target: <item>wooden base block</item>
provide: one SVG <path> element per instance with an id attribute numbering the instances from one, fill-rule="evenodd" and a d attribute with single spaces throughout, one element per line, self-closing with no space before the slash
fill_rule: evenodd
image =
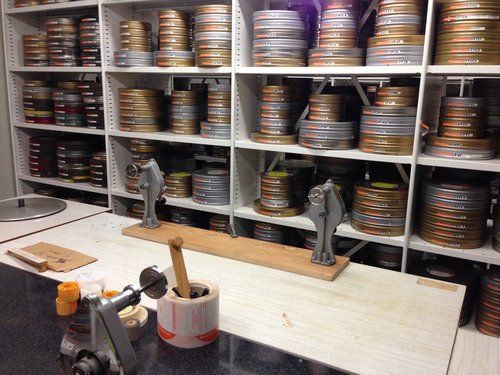
<path id="1" fill-rule="evenodd" d="M 154 229 L 141 228 L 138 224 L 123 229 L 122 234 L 129 236 L 161 243 L 168 244 L 168 240 L 180 236 L 184 242 L 183 246 L 187 249 L 267 267 L 329 281 L 334 280 L 349 263 L 349 258 L 336 255 L 336 264 L 329 266 L 311 263 L 311 250 L 271 243 L 243 237 L 233 238 L 227 234 L 165 222 L 161 222 L 161 226 Z"/>

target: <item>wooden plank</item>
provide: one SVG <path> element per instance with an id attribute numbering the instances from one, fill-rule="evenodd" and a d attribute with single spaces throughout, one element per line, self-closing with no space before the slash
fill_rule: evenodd
<path id="1" fill-rule="evenodd" d="M 244 262 L 272 268 L 330 281 L 335 279 L 349 263 L 349 258 L 336 255 L 336 264 L 328 267 L 310 262 L 312 251 L 295 247 L 271 243 L 243 237 L 233 238 L 227 234 L 179 225 L 174 223 L 161 222 L 160 227 L 153 229 L 142 228 L 137 224 L 123 229 L 121 233 L 125 235 L 161 243 L 168 244 L 168 240 L 180 236 L 184 242 L 184 247 L 188 249 Z"/>
<path id="2" fill-rule="evenodd" d="M 8 249 L 7 254 L 19 259 L 27 263 L 36 268 L 38 272 L 45 272 L 47 269 L 47 260 L 27 252 L 21 249 Z"/>

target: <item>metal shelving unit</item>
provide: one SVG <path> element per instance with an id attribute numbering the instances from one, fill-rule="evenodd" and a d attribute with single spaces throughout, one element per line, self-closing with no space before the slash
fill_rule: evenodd
<path id="1" fill-rule="evenodd" d="M 162 141 L 224 146 L 230 150 L 231 194 L 230 204 L 225 206 L 205 206 L 194 203 L 191 198 L 167 199 L 167 205 L 229 215 L 231 223 L 248 220 L 255 220 L 308 230 L 315 230 L 306 213 L 296 217 L 278 218 L 259 215 L 253 209 L 252 203 L 258 194 L 259 174 L 266 165 L 266 154 L 290 153 L 402 164 L 410 167 L 408 208 L 406 217 L 407 227 L 404 235 L 396 237 L 379 237 L 355 231 L 347 221 L 338 227 L 337 235 L 403 247 L 403 271 L 405 270 L 409 251 L 437 254 L 491 264 L 500 264 L 500 254 L 492 249 L 490 239 L 482 248 L 471 250 L 450 249 L 427 243 L 414 234 L 415 214 L 419 192 L 419 170 L 430 167 L 461 168 L 487 172 L 500 172 L 500 158 L 484 161 L 439 159 L 422 154 L 421 145 L 420 122 L 436 116 L 444 82 L 450 78 L 493 77 L 500 78 L 500 66 L 432 66 L 435 10 L 440 0 L 429 0 L 423 62 L 419 66 L 361 67 L 343 67 L 321 68 L 309 67 L 287 68 L 258 68 L 252 66 L 252 13 L 264 9 L 271 4 L 287 4 L 286 0 L 233 0 L 233 67 L 216 69 L 143 67 L 123 68 L 113 66 L 113 52 L 119 48 L 119 21 L 133 19 L 151 22 L 154 31 L 158 28 L 158 10 L 168 8 L 191 10 L 198 5 L 232 2 L 224 0 L 185 0 L 181 2 L 160 0 L 82 0 L 66 3 L 14 8 L 14 0 L 2 0 L 2 11 L 9 107 L 17 184 L 17 193 L 31 193 L 34 184 L 48 185 L 106 195 L 115 212 L 124 213 L 131 201 L 142 200 L 142 196 L 124 191 L 124 173 L 126 165 L 130 163 L 129 137 Z M 259 80 L 269 76 L 287 76 L 300 77 L 381 80 L 396 76 L 415 76 L 421 79 L 413 155 L 400 157 L 362 153 L 358 150 L 328 151 L 308 149 L 295 145 L 267 145 L 250 141 L 250 132 L 255 130 Z M 172 89 L 174 78 L 230 78 L 232 86 L 232 140 L 219 140 L 205 139 L 200 136 L 180 136 L 168 132 L 148 133 L 133 133 L 120 131 L 118 125 L 118 89 L 125 87 Z M 25 123 L 22 114 L 22 86 L 25 79 L 48 78 L 78 79 L 83 74 L 102 75 L 105 103 L 105 130 L 97 130 Z M 27 141 L 31 135 L 62 132 L 99 137 L 104 140 L 108 157 L 108 188 L 96 188 L 86 184 L 68 184 L 55 179 L 31 177 L 27 172 Z M 102 68 L 67 67 L 22 67 L 22 35 L 42 32 L 44 18 L 56 15 L 81 15 L 90 13 L 98 14 L 101 26 Z M 474 335 L 474 340 L 485 342 L 491 339 L 468 327 L 467 335 Z"/>
<path id="2" fill-rule="evenodd" d="M 419 66 L 345 67 L 318 68 L 312 67 L 261 68 L 252 66 L 252 13 L 264 9 L 271 3 L 275 6 L 286 4 L 285 0 L 257 0 L 233 1 L 233 65 L 228 68 L 176 68 L 142 67 L 122 68 L 113 66 L 113 52 L 119 48 L 118 22 L 129 19 L 143 20 L 151 23 L 154 31 L 158 28 L 158 10 L 168 8 L 191 10 L 198 5 L 231 1 L 209 0 L 189 0 L 178 2 L 155 0 L 81 0 L 68 3 L 45 5 L 23 8 L 14 8 L 14 0 L 3 0 L 3 17 L 12 137 L 14 147 L 18 193 L 30 192 L 33 182 L 107 194 L 112 206 L 121 205 L 126 200 L 140 200 L 141 196 L 124 192 L 124 169 L 131 160 L 128 145 L 130 137 L 169 142 L 223 146 L 229 149 L 231 165 L 231 204 L 222 207 L 198 205 L 188 199 L 168 200 L 167 204 L 210 212 L 228 214 L 232 223 L 241 219 L 259 220 L 304 229 L 315 230 L 306 213 L 294 218 L 276 218 L 260 215 L 254 212 L 251 204 L 258 194 L 258 175 L 266 166 L 266 156 L 287 153 L 399 164 L 410 167 L 409 181 L 410 193 L 406 218 L 407 226 L 404 236 L 388 238 L 370 235 L 356 231 L 347 222 L 341 225 L 337 233 L 344 236 L 403 247 L 404 254 L 403 267 L 404 272 L 409 250 L 442 254 L 489 263 L 500 264 L 500 256 L 496 256 L 489 243 L 476 252 L 446 249 L 421 241 L 413 232 L 416 200 L 419 188 L 418 170 L 427 167 L 463 168 L 476 170 L 500 172 L 500 158 L 486 161 L 454 160 L 434 158 L 421 153 L 420 122 L 436 114 L 436 100 L 442 92 L 443 81 L 450 77 L 500 77 L 500 66 L 437 66 L 432 64 L 435 9 L 439 0 L 429 0 L 423 62 Z M 338 80 L 385 80 L 395 76 L 413 76 L 421 79 L 413 155 L 393 156 L 363 153 L 358 150 L 314 150 L 295 145 L 270 145 L 252 142 L 249 137 L 256 125 L 259 80 L 264 80 L 270 76 L 311 77 L 317 79 L 328 77 L 331 82 Z M 232 111 L 232 140 L 203 139 L 200 135 L 177 135 L 168 131 L 150 133 L 124 132 L 119 129 L 118 89 L 126 87 L 173 89 L 174 79 L 231 79 L 233 100 Z M 22 114 L 22 86 L 25 79 L 44 78 L 76 79 L 83 74 L 102 75 L 105 101 L 105 130 L 98 130 L 25 123 Z M 48 132 L 61 132 L 101 137 L 104 141 L 109 160 L 108 167 L 109 189 L 92 189 L 80 184 L 64 184 L 52 179 L 37 179 L 28 175 L 26 167 L 27 138 L 33 135 Z M 82 15 L 90 12 L 98 14 L 101 25 L 102 68 L 67 67 L 22 67 L 22 34 L 42 32 L 44 18 L 55 15 Z"/>

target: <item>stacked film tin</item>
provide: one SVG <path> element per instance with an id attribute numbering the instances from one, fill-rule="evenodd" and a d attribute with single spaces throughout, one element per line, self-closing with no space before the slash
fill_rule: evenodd
<path id="1" fill-rule="evenodd" d="M 49 49 L 50 66 L 59 66 L 64 67 L 81 65 L 80 46 L 79 39 L 80 35 L 77 19 L 66 17 L 59 17 L 55 18 L 51 18 L 46 21 L 46 27 Z"/>
<path id="2" fill-rule="evenodd" d="M 466 182 L 454 181 L 426 180 L 423 184 L 421 200 L 421 216 L 418 234 L 425 241 L 445 247 L 464 249 L 474 249 L 482 246 L 485 240 L 486 230 L 486 220 L 489 214 L 491 198 L 489 188 L 480 186 L 473 186 Z"/>
<path id="3" fill-rule="evenodd" d="M 177 10 L 168 9 L 159 12 L 159 50 L 154 53 L 156 66 L 165 67 L 187 67 L 194 66 L 194 53 L 191 48 L 191 18 L 187 13 Z"/>
<path id="4" fill-rule="evenodd" d="M 289 235 L 288 228 L 280 225 L 261 222 L 254 222 L 253 239 L 269 242 L 280 244 L 286 244 L 287 239 Z"/>
<path id="5" fill-rule="evenodd" d="M 191 196 L 192 192 L 192 177 L 191 173 L 185 172 L 172 172 L 165 176 L 165 180 L 166 190 L 164 195 L 171 198 L 186 198 Z"/>
<path id="6" fill-rule="evenodd" d="M 86 118 L 85 109 L 81 92 L 79 88 L 80 82 L 76 81 L 63 81 L 57 83 L 57 88 L 53 90 L 52 97 L 54 104 L 55 120 L 55 124 L 58 125 L 72 127 L 86 127 L 87 123 Z"/>
<path id="7" fill-rule="evenodd" d="M 126 67 L 139 66 L 146 67 L 154 65 L 151 24 L 149 23 L 134 20 L 120 21 L 120 44 L 121 46 L 120 51 L 114 51 L 114 62 L 116 66 Z"/>
<path id="8" fill-rule="evenodd" d="M 397 271 L 401 271 L 403 248 L 379 243 L 371 242 L 366 248 L 369 263 L 374 266 L 381 268 Z"/>
<path id="9" fill-rule="evenodd" d="M 31 137 L 29 140 L 29 175 L 36 177 L 57 177 L 57 144 L 58 138 L 54 137 Z"/>
<path id="10" fill-rule="evenodd" d="M 303 202 L 295 198 L 294 194 L 295 190 L 294 178 L 293 174 L 285 171 L 270 171 L 261 173 L 260 198 L 254 201 L 254 209 L 257 213 L 268 216 L 285 217 L 300 215 L 304 210 L 304 206 Z"/>
<path id="11" fill-rule="evenodd" d="M 320 28 L 320 24 L 321 18 L 316 7 L 313 3 L 308 0 L 290 0 L 288 3 L 288 10 L 297 11 L 308 15 L 309 44 L 309 48 L 312 49 L 319 47 Z M 324 10 L 324 5 L 322 7 Z"/>
<path id="12" fill-rule="evenodd" d="M 134 138 L 130 138 L 130 147 L 132 163 L 139 165 L 139 166 L 147 162 L 151 159 L 158 159 L 159 155 L 160 155 L 161 147 L 158 141 Z M 139 194 L 140 192 L 138 185 L 139 176 L 133 177 L 127 174 L 126 173 L 125 180 L 125 190 L 130 193 Z"/>
<path id="13" fill-rule="evenodd" d="M 332 238 L 332 246 L 335 250 L 335 255 L 342 255 L 346 253 L 359 243 L 359 240 L 334 235 Z M 312 250 L 316 247 L 317 241 L 317 233 L 313 231 L 305 231 L 304 240 L 304 248 Z"/>
<path id="14" fill-rule="evenodd" d="M 500 336 L 500 269 L 494 269 L 489 271 L 481 278 L 480 285 L 479 301 L 478 302 L 475 320 L 475 327 L 482 333 L 489 336 L 498 337 Z"/>
<path id="15" fill-rule="evenodd" d="M 293 174 L 294 178 L 294 194 L 297 199 L 304 201 L 308 201 L 308 195 L 311 185 L 314 180 L 316 165 L 313 161 L 308 160 L 296 159 L 286 159 L 277 164 L 277 169 L 288 172 Z"/>
<path id="16" fill-rule="evenodd" d="M 104 129 L 104 122 L 103 99 L 103 90 L 101 82 L 83 81 L 78 84 L 83 100 L 85 110 L 87 126 L 88 128 L 97 129 Z"/>
<path id="17" fill-rule="evenodd" d="M 196 168 L 196 159 L 195 159 L 192 151 L 188 149 L 186 144 L 166 143 L 163 144 L 162 153 L 160 160 L 161 164 L 160 163 L 161 170 L 168 174 L 174 172 L 193 172 Z"/>
<path id="18" fill-rule="evenodd" d="M 90 182 L 90 159 L 92 155 L 91 151 L 92 147 L 91 144 L 85 141 L 59 141 L 57 144 L 57 154 L 58 176 L 59 180 L 68 183 L 77 183 Z"/>
<path id="19" fill-rule="evenodd" d="M 198 90 L 172 90 L 171 95 L 172 100 L 171 107 L 171 129 L 174 134 L 200 134 L 200 122 L 202 119 L 202 100 L 203 98 L 202 91 Z"/>
<path id="20" fill-rule="evenodd" d="M 127 216 L 139 219 L 142 219 L 144 215 L 145 209 L 144 202 L 140 201 L 141 202 L 136 202 L 132 204 L 132 205 L 127 211 Z"/>
<path id="21" fill-rule="evenodd" d="M 297 144 L 297 136 L 293 134 L 294 130 L 292 105 L 292 91 L 290 86 L 285 86 L 264 85 L 260 87 L 259 120 L 260 131 L 251 134 L 252 141 L 261 143 L 278 144 Z"/>
<path id="22" fill-rule="evenodd" d="M 183 208 L 175 207 L 171 207 L 171 216 L 170 218 L 171 222 L 181 225 L 193 227 L 199 226 L 199 211 Z"/>
<path id="23" fill-rule="evenodd" d="M 348 212 L 350 212 L 352 207 L 353 197 L 354 182 L 363 176 L 363 166 L 361 162 L 356 160 L 344 159 L 325 157 L 320 157 L 317 161 L 318 164 L 317 169 L 316 182 L 319 184 L 323 183 L 329 179 L 331 179 L 337 186 L 342 188 L 341 192 L 341 196 Z"/>
<path id="24" fill-rule="evenodd" d="M 485 137 L 487 121 L 486 98 L 448 97 L 442 97 L 438 130 L 438 134 L 432 134 L 426 137 L 425 154 L 432 156 L 446 158 L 474 160 L 483 160 L 492 159 L 495 154 L 495 143 L 496 141 L 494 137 Z"/>
<path id="25" fill-rule="evenodd" d="M 229 171 L 225 169 L 211 168 L 206 168 L 193 172 L 192 177 L 192 200 L 196 203 L 204 205 L 227 205 L 230 201 L 230 190 Z"/>
<path id="26" fill-rule="evenodd" d="M 496 79 L 474 79 L 473 86 L 473 97 L 482 96 L 486 98 L 487 110 L 488 117 L 487 118 L 487 132 L 496 138 L 495 150 L 496 154 L 500 154 L 500 80 Z"/>
<path id="27" fill-rule="evenodd" d="M 418 96 L 418 87 L 405 86 L 403 87 L 378 87 L 375 100 L 375 106 L 363 106 L 360 123 L 360 133 L 359 148 L 361 152 L 393 155 L 412 155 L 416 119 L 416 107 Z"/>
<path id="28" fill-rule="evenodd" d="M 304 248 L 311 250 L 314 250 L 317 244 L 317 232 L 313 231 L 305 231 L 304 240 Z M 333 235 L 331 240 L 333 251 L 334 249 L 335 254 L 338 254 L 336 250 L 337 250 L 338 245 L 339 241 L 339 236 L 338 236 Z"/>
<path id="29" fill-rule="evenodd" d="M 231 5 L 222 5 L 205 5 L 196 7 L 195 12 L 195 20 L 194 41 L 196 66 L 201 67 L 231 67 L 232 39 L 232 9 Z"/>
<path id="30" fill-rule="evenodd" d="M 225 215 L 214 215 L 209 218 L 209 230 L 221 233 L 228 233 L 229 220 L 229 216 Z"/>
<path id="31" fill-rule="evenodd" d="M 424 37 L 421 33 L 422 17 L 422 0 L 403 0 L 399 1 L 387 0 L 379 0 L 378 5 L 378 10 L 375 25 L 376 25 L 375 36 L 368 39 L 368 43 L 366 65 L 422 65 Z"/>
<path id="32" fill-rule="evenodd" d="M 296 11 L 280 10 L 267 10 L 254 12 L 253 17 L 254 32 L 253 47 L 253 66 L 307 66 L 307 55 L 309 43 L 308 36 L 308 26 L 305 14 Z"/>
<path id="33" fill-rule="evenodd" d="M 498 2 L 490 0 L 445 0 L 442 5 L 439 19 L 434 64 L 439 65 L 493 65 L 500 64 L 500 53 L 497 47 L 497 36 L 500 29 L 500 15 L 498 9 Z"/>
<path id="34" fill-rule="evenodd" d="M 86 16 L 80 20 L 79 28 L 82 66 L 89 67 L 97 67 L 101 66 L 100 30 L 99 19 L 95 16 Z"/>
<path id="35" fill-rule="evenodd" d="M 41 1 L 39 0 L 16 0 L 15 2 L 15 6 L 16 8 L 21 7 L 27 7 L 32 6 L 41 5 Z"/>
<path id="36" fill-rule="evenodd" d="M 406 211 L 408 195 L 408 185 L 403 183 L 383 181 L 358 181 L 354 187 L 354 200 L 352 210 L 351 224 L 354 229 L 366 233 L 379 236 L 399 236 L 404 234 Z"/>
<path id="37" fill-rule="evenodd" d="M 309 111 L 307 120 L 300 120 L 299 141 L 300 145 L 307 148 L 322 149 L 334 149 L 341 150 L 352 149 L 355 147 L 356 129 L 356 123 L 351 121 L 344 121 L 345 103 L 345 98 L 343 95 L 329 94 L 311 94 L 309 97 Z"/>
<path id="38" fill-rule="evenodd" d="M 356 0 L 350 0 L 341 2 L 334 0 L 329 1 L 327 0 L 323 2 L 323 11 L 321 15 L 320 34 L 319 48 L 309 50 L 309 66 L 362 66 L 365 62 L 365 50 L 362 48 L 357 48 L 358 44 L 358 30 L 360 1 Z"/>
<path id="39" fill-rule="evenodd" d="M 231 139 L 231 84 L 212 84 L 208 86 L 207 105 L 207 121 L 202 121 L 200 124 L 200 133 L 202 137 L 220 139 Z"/>
<path id="40" fill-rule="evenodd" d="M 53 88 L 49 86 L 49 82 L 45 81 L 31 80 L 26 80 L 23 89 L 23 109 L 25 122 L 29 123 L 50 124 L 55 124 L 54 115 L 54 107 L 52 99 L 52 94 Z"/>
<path id="41" fill-rule="evenodd" d="M 102 152 L 97 152 L 93 153 L 89 163 L 90 169 L 90 185 L 96 187 L 100 187 L 102 188 L 107 187 L 107 179 L 106 154 L 103 150 Z"/>
<path id="42" fill-rule="evenodd" d="M 124 131 L 147 132 L 155 132 L 164 130 L 166 119 L 166 110 L 163 90 L 151 89 L 139 89 L 119 88 L 120 130 Z"/>
<path id="43" fill-rule="evenodd" d="M 46 34 L 37 34 L 33 35 L 23 35 L 24 62 L 24 66 L 49 66 L 49 55 L 48 38 Z"/>

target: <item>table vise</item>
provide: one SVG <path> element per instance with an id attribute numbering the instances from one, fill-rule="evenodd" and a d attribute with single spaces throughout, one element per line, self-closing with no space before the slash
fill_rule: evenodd
<path id="1" fill-rule="evenodd" d="M 317 234 L 317 243 L 313 251 L 311 262 L 326 265 L 331 265 L 335 264 L 335 250 L 332 245 L 332 237 L 335 232 L 338 225 L 342 222 L 346 212 L 345 206 L 336 186 L 330 178 L 324 185 L 320 185 L 313 188 L 309 191 L 308 198 L 311 204 L 309 210 L 309 215 L 316 228 Z"/>
<path id="2" fill-rule="evenodd" d="M 166 187 L 163 175 L 158 165 L 154 159 L 152 159 L 141 165 L 131 164 L 127 166 L 126 171 L 127 175 L 134 178 L 140 175 L 138 185 L 144 200 L 144 209 L 143 221 L 139 226 L 152 229 L 161 226 L 156 216 L 155 209 L 156 203 L 165 204 L 166 201 L 162 194 L 166 191 Z"/>

